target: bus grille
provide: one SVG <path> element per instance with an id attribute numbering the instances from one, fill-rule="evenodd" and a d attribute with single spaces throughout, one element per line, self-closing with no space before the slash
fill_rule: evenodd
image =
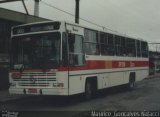
<path id="1" fill-rule="evenodd" d="M 56 80 L 56 73 L 40 73 L 42 72 L 38 73 L 30 73 L 26 72 L 28 73 L 23 73 L 21 74 L 21 78 L 19 79 L 14 79 L 14 81 L 18 82 L 16 83 L 18 87 L 32 87 L 30 86 L 37 87 L 49 87 L 51 82 L 55 82 Z"/>

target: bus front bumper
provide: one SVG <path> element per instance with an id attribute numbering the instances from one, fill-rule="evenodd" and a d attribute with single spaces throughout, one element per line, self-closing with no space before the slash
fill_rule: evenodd
<path id="1" fill-rule="evenodd" d="M 19 94 L 34 95 L 56 95 L 67 96 L 68 94 L 68 89 L 62 88 L 64 89 L 60 89 L 46 88 L 9 88 L 9 93 L 12 94 Z"/>

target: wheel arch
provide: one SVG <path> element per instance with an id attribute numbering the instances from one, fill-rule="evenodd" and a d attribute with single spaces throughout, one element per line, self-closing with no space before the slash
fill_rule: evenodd
<path id="1" fill-rule="evenodd" d="M 136 81 L 136 72 L 130 72 L 129 79 L 129 83 L 131 80 Z"/>
<path id="2" fill-rule="evenodd" d="M 87 82 L 91 82 L 94 88 L 94 90 L 97 90 L 98 88 L 98 82 L 97 78 L 99 77 L 95 76 L 86 76 L 85 81 L 85 87 Z M 84 86 L 84 90 L 85 92 L 85 88 Z"/>

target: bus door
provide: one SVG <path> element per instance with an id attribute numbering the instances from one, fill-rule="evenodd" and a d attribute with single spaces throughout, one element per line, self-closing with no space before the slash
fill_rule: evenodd
<path id="1" fill-rule="evenodd" d="M 84 59 L 83 44 L 83 36 L 70 33 L 68 35 L 69 54 L 69 66 L 72 67 L 83 67 L 84 63 Z M 74 69 L 75 68 L 71 69 L 74 70 Z"/>
<path id="2" fill-rule="evenodd" d="M 68 31 L 69 30 L 67 34 L 68 36 L 67 35 L 68 43 L 68 56 L 69 60 L 68 58 L 69 68 L 69 86 L 70 94 L 74 94 L 76 92 L 82 92 L 80 91 L 82 88 L 82 83 L 79 83 L 83 81 L 82 80 L 81 78 L 83 77 L 82 75 L 83 73 L 82 72 L 85 66 L 84 67 L 85 60 L 84 60 L 85 58 L 83 48 L 83 41 L 84 37 L 82 31 L 84 29 L 81 28 L 69 25 L 67 27 Z M 76 85 L 72 85 L 70 84 L 75 84 L 76 82 Z"/>

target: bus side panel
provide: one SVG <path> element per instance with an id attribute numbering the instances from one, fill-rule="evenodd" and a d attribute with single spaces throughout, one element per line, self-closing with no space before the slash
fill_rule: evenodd
<path id="1" fill-rule="evenodd" d="M 57 83 L 64 83 L 64 87 L 62 88 L 68 89 L 68 71 L 64 72 L 65 71 L 61 72 L 58 72 L 57 75 Z"/>
<path id="2" fill-rule="evenodd" d="M 123 82 L 124 78 L 124 72 L 112 72 L 114 73 L 109 73 L 109 87 L 120 85 L 124 84 L 124 80 Z"/>
<path id="3" fill-rule="evenodd" d="M 84 91 L 85 83 L 85 79 L 83 75 L 77 75 L 79 74 L 75 75 L 77 74 L 71 74 L 74 72 L 70 72 L 69 79 L 69 95 L 78 94 L 79 93 L 83 93 Z"/>
<path id="4" fill-rule="evenodd" d="M 144 77 L 144 75 L 142 74 L 144 74 L 142 70 L 138 70 L 140 71 L 136 71 L 136 81 L 139 81 L 143 79 Z"/>
<path id="5" fill-rule="evenodd" d="M 129 79 L 130 71 L 124 71 L 124 79 L 123 83 L 125 84 L 129 83 Z"/>
<path id="6" fill-rule="evenodd" d="M 136 81 L 140 81 L 147 77 L 148 75 L 148 70 L 145 68 L 144 70 L 140 70 L 136 69 L 135 70 L 127 71 L 124 73 L 124 84 L 130 83 L 129 82 L 130 74 L 133 73 L 135 73 L 135 79 Z M 146 70 L 145 71 L 145 69 L 146 69 Z"/>
<path id="7" fill-rule="evenodd" d="M 99 76 L 98 79 L 98 89 L 101 89 L 109 87 L 109 77 L 107 72 L 106 74 L 97 75 Z"/>
<path id="8" fill-rule="evenodd" d="M 144 70 L 141 70 L 136 72 L 136 81 L 140 81 L 147 77 L 148 75 L 148 69 Z"/>

